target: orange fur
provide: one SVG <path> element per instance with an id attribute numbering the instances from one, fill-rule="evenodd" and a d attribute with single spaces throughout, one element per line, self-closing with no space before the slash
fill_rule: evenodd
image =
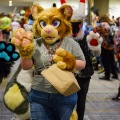
<path id="1" fill-rule="evenodd" d="M 78 120 L 78 116 L 76 110 L 73 110 L 72 114 L 70 118 L 70 120 Z"/>
<path id="2" fill-rule="evenodd" d="M 75 63 L 75 58 L 71 53 L 67 52 L 66 53 L 66 54 L 63 58 L 63 63 L 64 61 L 67 65 L 66 70 L 73 71 L 75 67 L 76 61 Z"/>

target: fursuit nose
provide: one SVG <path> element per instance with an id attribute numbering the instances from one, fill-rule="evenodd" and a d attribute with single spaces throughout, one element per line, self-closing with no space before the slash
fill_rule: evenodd
<path id="1" fill-rule="evenodd" d="M 49 34 L 53 31 L 51 29 L 47 29 L 44 31 L 48 34 Z"/>

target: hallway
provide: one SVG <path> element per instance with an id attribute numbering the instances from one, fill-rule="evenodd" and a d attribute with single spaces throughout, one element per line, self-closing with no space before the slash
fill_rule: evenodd
<path id="1" fill-rule="evenodd" d="M 95 73 L 92 77 L 89 90 L 87 97 L 86 107 L 85 120 L 120 120 L 120 101 L 116 102 L 117 101 L 112 101 L 111 98 L 116 95 L 118 87 L 119 87 L 119 80 L 111 79 L 111 81 L 107 81 L 101 80 L 98 79 L 98 74 L 96 71 Z M 3 103 L 2 98 L 4 83 L 1 87 L 0 85 L 0 120 L 11 120 L 13 114 L 6 109 Z M 10 77 L 13 75 L 14 72 L 16 67 L 14 67 L 11 73 Z M 9 78 L 7 81 L 9 81 L 10 78 Z M 120 79 L 120 75 L 119 73 L 119 77 Z M 16 66 L 19 64 L 14 65 Z"/>
<path id="2" fill-rule="evenodd" d="M 88 96 L 87 94 L 86 111 L 85 120 L 120 120 L 120 101 L 117 101 L 117 102 L 110 99 L 113 97 L 117 94 L 117 92 L 119 85 L 119 80 L 111 79 L 111 81 L 99 80 L 98 78 L 98 74 L 99 76 L 103 74 L 103 73 L 99 75 L 96 71 L 95 73 L 92 77 L 89 89 Z M 120 75 L 119 73 L 119 77 L 120 79 Z"/>

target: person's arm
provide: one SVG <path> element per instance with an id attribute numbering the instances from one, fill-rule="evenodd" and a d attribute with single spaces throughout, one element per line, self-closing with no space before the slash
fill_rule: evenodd
<path id="1" fill-rule="evenodd" d="M 32 59 L 30 59 L 22 58 L 21 61 L 21 66 L 23 70 L 28 70 L 32 68 L 33 64 L 33 63 Z"/>
<path id="2" fill-rule="evenodd" d="M 81 70 L 85 68 L 86 62 L 82 60 L 76 60 L 76 70 Z"/>
<path id="3" fill-rule="evenodd" d="M 76 62 L 75 69 L 77 70 L 81 70 L 85 68 L 86 62 L 85 57 L 82 50 L 80 46 L 77 42 L 74 41 L 72 44 L 74 46 L 73 49 L 73 53 L 76 58 Z"/>

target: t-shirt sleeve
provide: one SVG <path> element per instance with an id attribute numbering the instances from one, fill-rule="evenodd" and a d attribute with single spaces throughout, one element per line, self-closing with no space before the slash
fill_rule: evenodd
<path id="1" fill-rule="evenodd" d="M 75 59 L 79 59 L 85 61 L 85 57 L 80 46 L 79 45 L 75 40 L 71 40 L 72 44 L 72 54 L 77 58 Z"/>
<path id="2" fill-rule="evenodd" d="M 72 54 L 77 58 L 75 59 L 79 59 L 85 61 L 85 57 L 79 44 L 70 36 L 69 36 L 65 38 L 62 43 L 61 47 L 65 49 L 67 51 L 71 52 L 71 54 Z"/>

